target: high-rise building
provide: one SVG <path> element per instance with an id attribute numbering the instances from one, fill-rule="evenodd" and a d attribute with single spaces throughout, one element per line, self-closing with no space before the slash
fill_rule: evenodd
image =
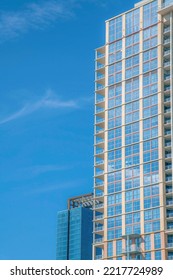
<path id="1" fill-rule="evenodd" d="M 93 259 L 163 259 L 173 260 L 173 184 L 172 175 L 173 167 L 172 163 L 173 135 L 173 0 L 145 0 L 135 4 L 134 8 L 106 21 L 106 37 L 104 45 L 96 50 L 96 75 L 95 98 L 95 146 L 94 199 L 101 202 L 94 205 L 94 236 Z"/>
<path id="2" fill-rule="evenodd" d="M 93 194 L 87 194 L 85 195 L 79 196 L 68 199 L 68 209 L 63 211 L 59 211 L 57 215 L 57 247 L 56 260 L 92 260 L 92 242 L 93 220 L 93 213 L 92 209 L 93 203 Z"/>

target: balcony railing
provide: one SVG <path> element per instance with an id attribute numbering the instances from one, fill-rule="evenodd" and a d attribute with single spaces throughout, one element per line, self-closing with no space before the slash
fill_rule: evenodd
<path id="1" fill-rule="evenodd" d="M 164 56 L 165 56 L 170 54 L 170 50 L 166 50 L 163 52 Z"/>
<path id="2" fill-rule="evenodd" d="M 103 208 L 104 207 L 104 203 L 100 203 L 95 205 L 95 209 Z"/>
<path id="3" fill-rule="evenodd" d="M 172 169 L 172 165 L 166 165 L 165 167 L 165 171 L 166 170 Z"/>
<path id="4" fill-rule="evenodd" d="M 171 142 L 165 142 L 165 147 L 170 147 L 171 146 Z"/>
<path id="5" fill-rule="evenodd" d="M 172 88 L 170 86 L 166 86 L 165 88 L 164 86 L 164 91 L 168 91 Z"/>
<path id="6" fill-rule="evenodd" d="M 173 248 L 173 243 L 167 243 L 167 248 Z"/>
<path id="7" fill-rule="evenodd" d="M 166 178 L 166 182 L 171 181 L 172 181 L 172 176 L 167 176 Z"/>
<path id="8" fill-rule="evenodd" d="M 99 160 L 94 163 L 97 165 L 99 165 L 104 164 L 104 160 Z"/>
<path id="9" fill-rule="evenodd" d="M 99 144 L 104 142 L 104 139 L 102 138 L 96 138 L 96 144 Z"/>
<path id="10" fill-rule="evenodd" d="M 105 53 L 101 53 L 97 52 L 96 56 L 96 60 L 97 59 L 105 57 Z"/>
<path id="11" fill-rule="evenodd" d="M 170 102 L 171 100 L 171 98 L 170 97 L 166 97 L 165 99 L 164 97 L 164 102 Z"/>
<path id="12" fill-rule="evenodd" d="M 168 260 L 173 260 L 173 254 L 172 256 L 168 256 Z"/>
<path id="13" fill-rule="evenodd" d="M 95 239 L 95 243 L 97 244 L 98 243 L 103 243 L 103 238 L 104 237 Z"/>
<path id="14" fill-rule="evenodd" d="M 172 153 L 166 153 L 165 156 L 165 158 L 171 158 L 172 157 Z"/>
<path id="15" fill-rule="evenodd" d="M 166 27 L 165 27 L 163 31 L 164 31 L 164 33 L 170 32 L 170 26 Z"/>
<path id="16" fill-rule="evenodd" d="M 135 245 L 132 245 L 128 248 L 126 248 L 122 250 L 122 253 L 126 254 L 129 253 L 135 253 L 136 252 L 137 253 L 141 251 L 141 248 L 140 247 Z"/>
<path id="17" fill-rule="evenodd" d="M 165 130 L 165 135 L 171 135 L 171 130 Z"/>
<path id="18" fill-rule="evenodd" d="M 164 110 L 164 113 L 170 113 L 172 111 L 170 110 L 172 109 L 168 108 Z"/>
<path id="19" fill-rule="evenodd" d="M 104 226 L 97 226 L 99 227 L 95 227 L 95 231 L 98 231 L 96 232 L 101 231 L 104 229 Z"/>
<path id="20" fill-rule="evenodd" d="M 166 39 L 162 42 L 165 44 L 169 44 L 170 43 L 170 39 Z"/>
<path id="21" fill-rule="evenodd" d="M 95 220 L 98 220 L 103 219 L 104 215 L 103 214 L 101 215 L 95 216 Z"/>
<path id="22" fill-rule="evenodd" d="M 96 255 L 95 259 L 98 260 L 102 259 L 103 257 L 103 255 Z"/>
<path id="23" fill-rule="evenodd" d="M 166 203 L 167 206 L 172 206 L 173 204 L 173 200 L 167 200 Z"/>
<path id="24" fill-rule="evenodd" d="M 105 65 L 103 64 L 97 64 L 96 66 L 96 70 L 98 70 L 105 67 Z"/>
<path id="25" fill-rule="evenodd" d="M 173 192 L 173 188 L 172 187 L 170 188 L 166 188 L 166 193 L 172 193 Z"/>
<path id="26" fill-rule="evenodd" d="M 98 113 L 104 112 L 106 110 L 104 108 L 100 107 L 98 107 L 96 106 L 95 112 Z"/>
<path id="27" fill-rule="evenodd" d="M 104 128 L 98 127 L 96 127 L 96 132 L 95 130 L 96 134 L 103 132 L 104 132 Z"/>
<path id="28" fill-rule="evenodd" d="M 170 62 L 168 61 L 166 62 L 164 62 L 164 67 L 166 67 L 170 66 Z"/>
<path id="29" fill-rule="evenodd" d="M 101 187 L 104 186 L 104 182 L 102 181 L 103 182 L 99 181 L 101 182 L 95 182 L 95 186 L 97 187 Z"/>
<path id="30" fill-rule="evenodd" d="M 102 98 L 96 99 L 96 104 L 100 103 L 105 101 L 105 98 L 103 96 Z"/>
<path id="31" fill-rule="evenodd" d="M 104 153 L 104 149 L 102 148 L 98 149 L 95 150 L 95 155 L 98 155 Z"/>
<path id="32" fill-rule="evenodd" d="M 166 80 L 170 80 L 171 75 L 170 77 L 170 75 L 168 75 L 164 76 L 164 78 L 165 82 Z"/>

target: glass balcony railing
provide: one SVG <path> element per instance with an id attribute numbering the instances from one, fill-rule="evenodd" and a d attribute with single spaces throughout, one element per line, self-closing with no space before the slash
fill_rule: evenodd
<path id="1" fill-rule="evenodd" d="M 165 97 L 164 100 L 164 102 L 170 102 L 171 100 L 171 98 L 169 97 Z"/>
<path id="2" fill-rule="evenodd" d="M 95 154 L 98 155 L 104 153 L 104 149 L 102 148 L 98 148 L 95 150 Z"/>
<path id="3" fill-rule="evenodd" d="M 165 130 L 165 135 L 171 135 L 171 130 Z"/>
<path id="4" fill-rule="evenodd" d="M 164 86 L 164 91 L 168 91 L 172 88 L 170 86 L 166 86 L 165 88 Z"/>
<path id="5" fill-rule="evenodd" d="M 103 53 L 97 52 L 96 55 L 96 59 L 99 59 L 105 57 L 105 53 Z"/>
<path id="6" fill-rule="evenodd" d="M 165 147 L 170 147 L 171 145 L 171 141 L 167 142 L 165 142 Z"/>
<path id="7" fill-rule="evenodd" d="M 97 244 L 98 243 L 103 243 L 103 238 L 104 237 L 95 239 L 95 243 Z"/>
<path id="8" fill-rule="evenodd" d="M 98 260 L 102 259 L 103 257 L 103 255 L 96 255 L 95 259 Z"/>
<path id="9" fill-rule="evenodd" d="M 167 248 L 173 248 L 173 243 L 167 243 Z"/>
<path id="10" fill-rule="evenodd" d="M 97 124 L 101 123 L 105 121 L 105 119 L 100 117 L 97 117 L 95 123 Z"/>
<path id="11" fill-rule="evenodd" d="M 170 124 L 171 123 L 171 119 L 165 119 L 164 123 L 166 124 Z"/>
<path id="12" fill-rule="evenodd" d="M 135 245 L 132 245 L 128 248 L 126 248 L 122 250 L 122 253 L 135 253 L 136 252 L 137 253 L 141 251 L 141 248 L 139 246 Z"/>
<path id="13" fill-rule="evenodd" d="M 100 113 L 101 113 L 105 111 L 105 109 L 101 107 L 96 106 L 95 112 L 97 113 L 95 114 Z"/>
<path id="14" fill-rule="evenodd" d="M 170 32 L 170 26 L 164 27 L 164 31 L 163 29 L 164 33 Z"/>
<path id="15" fill-rule="evenodd" d="M 98 160 L 94 163 L 97 165 L 99 165 L 104 164 L 104 160 Z"/>
<path id="16" fill-rule="evenodd" d="M 106 98 L 102 97 L 98 99 L 96 99 L 96 104 L 100 103 L 105 101 L 105 99 Z"/>
<path id="17" fill-rule="evenodd" d="M 103 74 L 99 74 L 96 76 L 96 80 L 99 80 L 105 78 L 105 75 Z"/>
<path id="18" fill-rule="evenodd" d="M 96 169 L 95 174 L 95 176 L 103 175 L 104 174 L 104 170 L 99 170 L 97 171 Z"/>
<path id="19" fill-rule="evenodd" d="M 162 4 L 160 8 L 163 9 L 173 5 L 173 4 L 172 0 L 167 0 L 163 3 Z"/>
<path id="20" fill-rule="evenodd" d="M 170 77 L 170 75 L 165 75 L 164 78 L 165 81 L 170 80 L 171 75 Z"/>
<path id="21" fill-rule="evenodd" d="M 99 220 L 103 219 L 104 215 L 103 214 L 101 215 L 95 216 L 95 220 Z"/>
<path id="22" fill-rule="evenodd" d="M 171 158 L 172 157 L 172 153 L 166 153 L 165 156 L 165 158 Z"/>
<path id="23" fill-rule="evenodd" d="M 166 50 L 163 52 L 164 56 L 169 55 L 170 55 L 170 50 Z"/>
<path id="24" fill-rule="evenodd" d="M 173 200 L 166 200 L 166 205 L 168 206 L 172 206 L 173 204 Z"/>
<path id="25" fill-rule="evenodd" d="M 96 144 L 104 143 L 104 139 L 102 138 L 96 138 Z"/>
<path id="26" fill-rule="evenodd" d="M 168 260 L 173 260 L 173 254 L 172 256 L 168 256 Z"/>
<path id="27" fill-rule="evenodd" d="M 98 70 L 105 67 L 105 65 L 100 63 L 96 65 L 96 70 Z"/>
<path id="28" fill-rule="evenodd" d="M 171 111 L 171 109 L 169 108 L 165 108 L 164 113 L 170 113 Z"/>
<path id="29" fill-rule="evenodd" d="M 98 187 L 100 187 L 104 186 L 104 181 L 97 181 L 99 182 L 95 182 L 95 186 Z"/>
<path id="30" fill-rule="evenodd" d="M 164 39 L 163 43 L 165 44 L 169 44 L 170 43 L 170 39 Z"/>
<path id="31" fill-rule="evenodd" d="M 95 230 L 96 231 L 102 231 L 104 228 L 104 226 L 99 226 L 97 227 L 96 225 Z"/>
<path id="32" fill-rule="evenodd" d="M 171 165 L 166 165 L 165 167 L 165 171 L 166 170 L 172 169 L 172 165 L 170 164 Z"/>
<path id="33" fill-rule="evenodd" d="M 103 132 L 104 132 L 104 128 L 98 127 L 96 127 L 96 131 L 95 129 L 96 134 Z"/>
<path id="34" fill-rule="evenodd" d="M 167 181 L 165 182 L 169 182 L 170 181 L 171 183 L 172 179 L 172 176 L 166 176 L 165 180 Z"/>
<path id="35" fill-rule="evenodd" d="M 170 66 L 170 62 L 168 61 L 166 62 L 164 62 L 164 67 L 166 67 Z"/>
<path id="36" fill-rule="evenodd" d="M 104 204 L 102 203 L 97 204 L 95 205 L 95 209 L 103 208 L 104 206 Z"/>

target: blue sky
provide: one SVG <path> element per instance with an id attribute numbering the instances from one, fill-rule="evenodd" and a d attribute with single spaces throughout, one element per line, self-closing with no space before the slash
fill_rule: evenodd
<path id="1" fill-rule="evenodd" d="M 128 9 L 132 8 L 135 1 L 124 2 L 120 0 L 47 0 L 43 1 L 7 0 L 1 0 L 0 7 L 0 127 L 0 259 L 55 259 L 56 243 L 56 214 L 58 210 L 66 209 L 66 198 L 92 191 L 93 183 L 93 154 L 94 70 L 94 49 L 104 44 L 105 20 Z"/>

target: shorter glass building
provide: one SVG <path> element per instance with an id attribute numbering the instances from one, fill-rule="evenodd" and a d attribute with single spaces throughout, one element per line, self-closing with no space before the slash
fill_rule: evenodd
<path id="1" fill-rule="evenodd" d="M 75 197 L 68 200 L 68 209 L 63 211 L 59 211 L 57 215 L 57 245 L 56 260 L 92 260 L 92 241 L 93 223 L 92 225 L 93 215 L 92 207 L 93 201 L 93 195 L 91 194 Z"/>

